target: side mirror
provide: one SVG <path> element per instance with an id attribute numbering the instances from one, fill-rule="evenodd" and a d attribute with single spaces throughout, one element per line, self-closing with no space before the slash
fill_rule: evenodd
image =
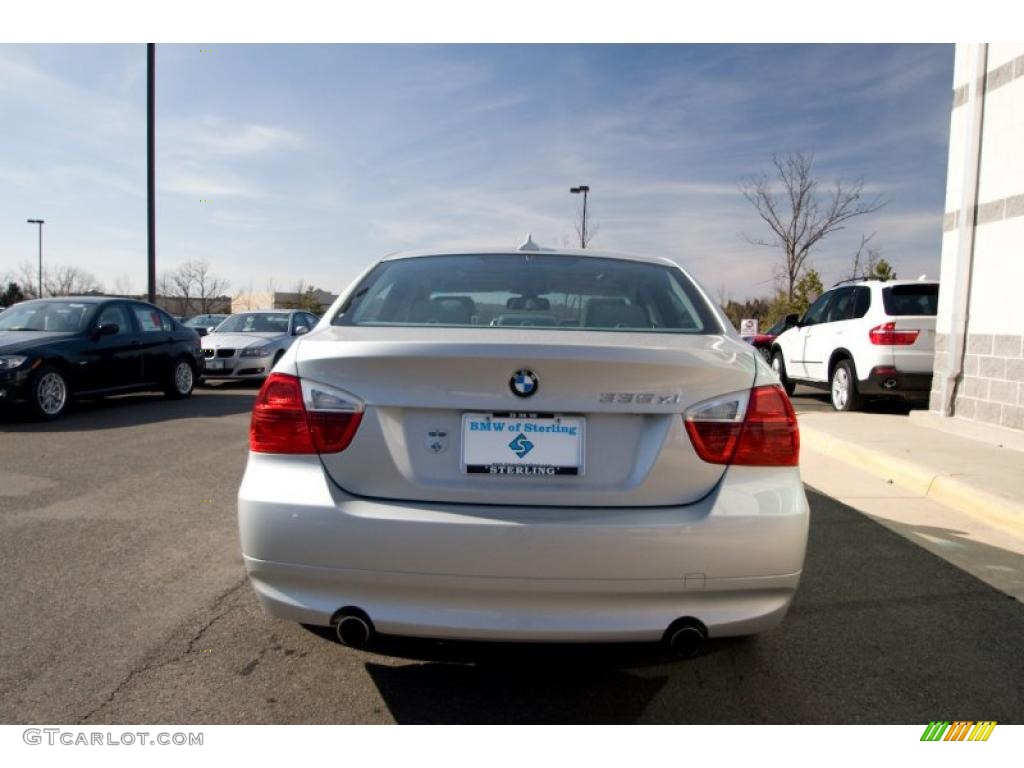
<path id="1" fill-rule="evenodd" d="M 195 330 L 199 337 L 203 337 L 209 334 L 211 328 L 201 327 L 196 327 L 192 330 Z"/>
<path id="2" fill-rule="evenodd" d="M 787 329 L 793 327 L 800 327 L 801 323 L 800 320 L 800 316 L 796 314 L 788 314 L 785 318 L 785 326 Z"/>
<path id="3" fill-rule="evenodd" d="M 298 336 L 304 335 L 309 332 L 309 328 L 304 325 L 298 325 L 294 330 L 293 335 Z"/>
<path id="4" fill-rule="evenodd" d="M 97 338 L 103 336 L 116 335 L 120 331 L 118 323 L 105 323 L 98 326 L 95 331 L 95 335 Z"/>

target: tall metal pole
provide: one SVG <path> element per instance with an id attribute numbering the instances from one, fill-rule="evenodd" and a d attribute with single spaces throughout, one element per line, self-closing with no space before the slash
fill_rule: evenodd
<path id="1" fill-rule="evenodd" d="M 583 205 L 582 224 L 580 228 L 580 241 L 581 249 L 585 249 L 587 240 L 586 239 L 587 207 L 587 196 L 589 192 L 589 185 L 582 185 L 575 187 L 571 187 L 569 191 L 573 194 L 583 194 Z"/>
<path id="2" fill-rule="evenodd" d="M 42 298 L 43 289 L 42 270 L 42 226 L 46 221 L 39 219 L 27 219 L 27 223 L 38 225 L 38 291 L 37 298 Z"/>
<path id="3" fill-rule="evenodd" d="M 155 226 L 155 129 L 154 125 L 155 107 L 155 44 L 149 43 L 147 47 L 147 138 L 148 176 L 147 180 L 148 194 L 148 301 L 154 303 L 156 298 L 156 249 Z"/>
<path id="4" fill-rule="evenodd" d="M 583 187 L 583 215 L 582 224 L 581 245 L 581 249 L 585 249 L 586 245 L 587 210 L 587 196 L 589 191 L 589 187 Z"/>

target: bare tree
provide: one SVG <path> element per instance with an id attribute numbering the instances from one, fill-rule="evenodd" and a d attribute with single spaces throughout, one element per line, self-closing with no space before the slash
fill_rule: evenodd
<path id="1" fill-rule="evenodd" d="M 581 246 L 581 248 L 588 248 L 600 229 L 600 225 L 593 221 L 589 214 L 586 215 L 585 230 L 584 225 L 583 214 L 581 213 L 575 222 L 574 227 Z"/>
<path id="2" fill-rule="evenodd" d="M 195 314 L 192 304 L 195 289 L 193 275 L 187 264 L 183 264 L 165 275 L 170 290 L 164 295 L 178 299 L 178 314 L 187 315 Z"/>
<path id="3" fill-rule="evenodd" d="M 127 274 L 122 273 L 115 281 L 112 292 L 114 295 L 123 296 L 130 296 L 134 294 L 134 287 L 131 277 Z"/>
<path id="4" fill-rule="evenodd" d="M 860 246 L 854 256 L 854 263 L 851 278 L 866 277 L 871 277 L 883 280 L 891 280 L 897 278 L 895 270 L 882 256 L 881 248 L 867 245 L 875 233 L 869 236 L 862 236 Z"/>
<path id="5" fill-rule="evenodd" d="M 228 287 L 228 282 L 212 273 L 209 262 L 199 259 L 193 259 L 183 263 L 173 270 L 161 274 L 158 283 L 158 292 L 164 296 L 177 299 L 180 314 L 196 314 L 196 305 L 198 305 L 198 314 L 206 314 L 210 312 L 213 301 L 224 294 Z"/>
<path id="6" fill-rule="evenodd" d="M 50 296 L 59 296 L 76 295 L 99 292 L 103 292 L 103 286 L 92 273 L 74 266 L 66 265 L 58 265 L 52 269 L 44 272 L 43 288 Z"/>
<path id="7" fill-rule="evenodd" d="M 862 179 L 846 182 L 837 179 L 831 189 L 822 191 L 813 175 L 813 152 L 792 152 L 783 157 L 773 154 L 774 178 L 765 175 L 750 178 L 741 184 L 741 192 L 754 207 L 772 233 L 765 239 L 746 237 L 750 243 L 781 249 L 784 258 L 775 275 L 782 282 L 788 299 L 792 302 L 795 287 L 813 247 L 829 234 L 843 229 L 846 222 L 853 218 L 874 212 L 889 202 L 878 196 L 867 200 L 863 195 L 864 183 Z M 782 190 L 775 190 L 777 182 Z"/>
<path id="8" fill-rule="evenodd" d="M 29 262 L 24 262 L 19 265 L 17 270 L 9 279 L 13 280 L 20 285 L 24 293 L 25 297 L 30 299 L 41 298 L 39 286 L 38 266 Z M 45 271 L 44 274 L 44 284 L 43 295 L 45 295 Z"/>
<path id="9" fill-rule="evenodd" d="M 42 276 L 42 297 L 40 293 L 38 279 L 38 265 L 26 262 L 20 265 L 13 278 L 21 287 L 26 298 L 40 298 L 46 296 L 63 296 L 102 292 L 104 287 L 91 272 L 72 265 L 44 265 Z"/>
<path id="10" fill-rule="evenodd" d="M 211 311 L 211 305 L 213 301 L 225 294 L 229 287 L 228 281 L 212 273 L 209 263 L 204 260 L 193 260 L 188 263 L 194 277 L 197 298 L 200 303 L 200 312 L 205 315 Z"/>
<path id="11" fill-rule="evenodd" d="M 866 236 L 862 234 L 860 244 L 854 255 L 853 266 L 850 276 L 851 279 L 861 276 L 861 268 L 862 262 L 865 258 L 869 259 L 872 253 L 877 254 L 879 249 L 873 248 L 868 248 L 868 244 L 876 234 L 874 232 Z"/>
<path id="12" fill-rule="evenodd" d="M 174 287 L 169 272 L 164 271 L 159 274 L 157 281 L 156 290 L 158 296 L 167 297 L 174 295 Z"/>

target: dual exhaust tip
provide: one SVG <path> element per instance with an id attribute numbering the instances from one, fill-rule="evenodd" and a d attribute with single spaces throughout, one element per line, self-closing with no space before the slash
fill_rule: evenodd
<path id="1" fill-rule="evenodd" d="M 338 641 L 343 645 L 355 648 L 364 648 L 368 646 L 375 633 L 373 624 L 366 613 L 360 609 L 352 607 L 346 607 L 337 612 L 333 623 Z"/>
<path id="2" fill-rule="evenodd" d="M 707 630 L 703 623 L 693 617 L 684 617 L 673 622 L 664 633 L 663 642 L 675 653 L 684 658 L 694 658 L 700 654 L 707 639 Z M 375 629 L 368 615 L 359 608 L 347 607 L 338 611 L 333 622 L 337 639 L 342 645 L 359 649 L 368 647 L 375 634 Z"/>
<path id="3" fill-rule="evenodd" d="M 693 658 L 699 655 L 703 649 L 708 635 L 705 625 L 697 619 L 690 617 L 685 617 L 676 620 L 668 628 L 663 637 L 663 642 L 675 653 L 684 658 Z"/>

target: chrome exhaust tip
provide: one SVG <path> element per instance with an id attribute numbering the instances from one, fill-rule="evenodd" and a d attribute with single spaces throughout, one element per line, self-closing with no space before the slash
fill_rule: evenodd
<path id="1" fill-rule="evenodd" d="M 665 632 L 664 641 L 669 648 L 679 655 L 685 658 L 694 658 L 700 654 L 707 638 L 707 631 L 704 625 L 694 618 L 686 617 L 673 622 Z"/>
<path id="2" fill-rule="evenodd" d="M 886 389 L 891 389 L 895 387 L 897 383 L 895 379 L 891 378 L 883 381 L 883 387 Z"/>
<path id="3" fill-rule="evenodd" d="M 365 648 L 373 637 L 374 631 L 372 623 L 364 612 L 349 608 L 340 611 L 334 623 L 336 635 L 340 643 L 346 646 L 356 648 Z"/>

